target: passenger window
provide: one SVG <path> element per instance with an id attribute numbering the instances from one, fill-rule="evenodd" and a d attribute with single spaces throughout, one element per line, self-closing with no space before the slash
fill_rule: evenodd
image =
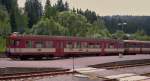
<path id="1" fill-rule="evenodd" d="M 12 40 L 11 43 L 12 46 L 19 46 L 20 42 L 19 40 Z"/>
<path id="2" fill-rule="evenodd" d="M 47 41 L 46 43 L 46 47 L 49 48 L 53 48 L 53 42 L 51 41 Z"/>
<path id="3" fill-rule="evenodd" d="M 41 41 L 37 41 L 39 42 L 35 42 L 35 47 L 38 48 L 43 48 L 44 47 L 44 43 Z"/>
<path id="4" fill-rule="evenodd" d="M 87 42 L 84 42 L 83 44 L 83 48 L 87 48 L 88 46 Z"/>
<path id="5" fill-rule="evenodd" d="M 79 43 L 81 44 L 81 48 L 84 48 L 84 43 L 83 42 Z"/>
<path id="6" fill-rule="evenodd" d="M 99 48 L 101 48 L 101 43 L 99 43 Z"/>
<path id="7" fill-rule="evenodd" d="M 129 47 L 128 43 L 125 43 L 125 48 L 128 48 Z"/>
<path id="8" fill-rule="evenodd" d="M 77 42 L 77 48 L 81 48 L 81 43 L 79 42 Z"/>
<path id="9" fill-rule="evenodd" d="M 100 48 L 100 44 L 98 43 L 96 43 L 95 48 Z"/>
<path id="10" fill-rule="evenodd" d="M 74 43 L 74 48 L 77 48 L 77 42 Z"/>
<path id="11" fill-rule="evenodd" d="M 106 44 L 106 48 L 109 48 L 109 46 L 110 45 Z"/>
<path id="12" fill-rule="evenodd" d="M 110 44 L 109 47 L 110 48 L 114 48 L 114 44 Z"/>
<path id="13" fill-rule="evenodd" d="M 72 42 L 67 42 L 66 48 L 73 48 L 73 46 Z"/>
<path id="14" fill-rule="evenodd" d="M 88 48 L 94 48 L 94 44 L 93 43 L 89 43 Z"/>
<path id="15" fill-rule="evenodd" d="M 27 48 L 32 48 L 33 46 L 32 45 L 32 41 L 28 41 L 26 42 Z"/>
<path id="16" fill-rule="evenodd" d="M 62 41 L 60 44 L 60 48 L 64 48 L 64 45 Z"/>

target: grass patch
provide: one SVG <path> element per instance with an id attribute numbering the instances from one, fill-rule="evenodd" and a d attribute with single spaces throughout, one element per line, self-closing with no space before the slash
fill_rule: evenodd
<path id="1" fill-rule="evenodd" d="M 5 52 L 6 48 L 6 39 L 5 38 L 0 36 L 0 52 Z"/>

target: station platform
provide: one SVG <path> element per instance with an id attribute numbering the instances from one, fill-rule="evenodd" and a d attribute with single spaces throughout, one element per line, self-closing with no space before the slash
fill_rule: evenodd
<path id="1" fill-rule="evenodd" d="M 72 69 L 74 65 L 74 68 L 84 68 L 90 65 L 93 65 L 106 63 L 119 61 L 134 60 L 150 59 L 150 54 L 148 55 L 128 55 L 124 56 L 121 58 L 118 56 L 102 56 L 86 57 L 75 57 L 74 59 L 72 58 L 66 59 L 50 60 L 35 60 L 23 61 L 7 60 L 1 60 L 0 63 L 0 68 L 9 67 L 34 67 L 45 68 L 43 67 L 47 68 L 48 67 L 53 68 L 57 68 Z"/>

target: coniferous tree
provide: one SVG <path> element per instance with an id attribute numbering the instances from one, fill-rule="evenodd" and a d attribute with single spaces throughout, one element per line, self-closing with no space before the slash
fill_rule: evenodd
<path id="1" fill-rule="evenodd" d="M 29 25 L 28 25 L 30 28 L 34 25 L 32 24 L 36 24 L 38 20 L 40 20 L 41 17 L 43 13 L 42 6 L 40 2 L 38 1 L 40 0 L 26 0 L 25 7 L 25 12 L 26 12 L 29 19 Z"/>
<path id="2" fill-rule="evenodd" d="M 46 0 L 45 9 L 46 11 L 46 7 L 47 9 L 50 5 L 51 8 L 51 4 L 50 0 Z"/>
<path id="3" fill-rule="evenodd" d="M 61 12 L 62 11 L 64 10 L 64 5 L 62 0 L 58 0 L 55 6 L 56 9 Z"/>
<path id="4" fill-rule="evenodd" d="M 55 16 L 57 12 L 55 8 L 51 6 L 50 0 L 47 0 L 45 6 L 45 12 L 44 13 L 45 17 L 51 19 L 49 18 L 55 17 Z"/>
<path id="5" fill-rule="evenodd" d="M 16 18 L 15 22 L 16 20 L 16 24 L 17 28 L 16 31 L 21 33 L 21 34 L 25 32 L 28 28 L 28 18 L 26 14 L 22 12 L 22 9 L 19 9 L 16 14 L 17 14 Z"/>
<path id="6" fill-rule="evenodd" d="M 65 2 L 64 7 L 64 11 L 68 11 L 69 10 L 69 6 L 68 2 Z"/>
<path id="7" fill-rule="evenodd" d="M 67 2 L 65 2 L 65 5 L 62 0 L 58 0 L 54 7 L 60 12 L 64 11 L 68 11 L 69 10 L 69 6 Z"/>
<path id="8" fill-rule="evenodd" d="M 73 7 L 72 12 L 76 13 L 75 7 L 74 9 Z"/>
<path id="9" fill-rule="evenodd" d="M 17 0 L 1 0 L 1 4 L 5 7 L 6 7 L 7 10 L 10 17 L 10 21 L 12 29 L 12 32 L 20 32 L 18 29 L 24 26 L 17 25 L 22 23 L 24 22 L 19 22 L 23 20 L 18 19 L 22 16 L 20 16 L 21 14 L 18 7 Z"/>
<path id="10" fill-rule="evenodd" d="M 4 9 L 6 8 L 0 5 L 0 36 L 4 37 L 9 34 L 11 33 L 11 28 L 9 15 L 6 9 Z"/>

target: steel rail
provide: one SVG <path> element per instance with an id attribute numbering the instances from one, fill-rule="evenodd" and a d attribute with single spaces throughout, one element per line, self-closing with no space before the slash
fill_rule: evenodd
<path id="1" fill-rule="evenodd" d="M 111 69 L 116 69 L 123 68 L 132 67 L 143 66 L 150 65 L 150 63 L 146 63 L 142 64 L 131 64 L 119 65 L 115 65 L 103 67 L 100 68 Z"/>
<path id="2" fill-rule="evenodd" d="M 31 78 L 36 77 L 50 76 L 61 75 L 66 74 L 70 74 L 77 73 L 69 70 L 62 70 L 60 71 L 55 71 L 57 72 L 52 71 L 38 72 L 22 73 L 11 74 L 1 75 L 0 76 L 0 80 L 8 80 L 17 79 L 28 78 L 33 77 Z"/>

